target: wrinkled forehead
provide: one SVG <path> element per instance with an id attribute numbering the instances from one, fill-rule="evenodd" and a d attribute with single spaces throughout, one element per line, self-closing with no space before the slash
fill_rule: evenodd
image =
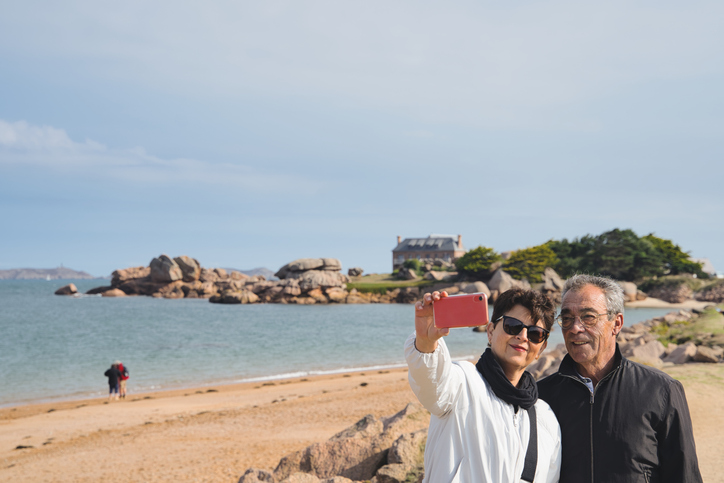
<path id="1" fill-rule="evenodd" d="M 583 313 L 587 312 L 598 313 L 603 313 L 607 311 L 605 293 L 598 287 L 588 285 L 576 291 L 570 291 L 563 297 L 561 305 L 561 313 Z"/>

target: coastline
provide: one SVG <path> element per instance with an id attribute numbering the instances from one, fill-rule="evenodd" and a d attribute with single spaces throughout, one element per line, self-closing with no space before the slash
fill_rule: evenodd
<path id="1" fill-rule="evenodd" d="M 104 398 L 34 404 L 0 409 L 0 481 L 149 481 L 235 481 L 250 467 L 273 469 L 283 456 L 329 438 L 369 414 L 379 417 L 393 415 L 415 398 L 408 385 L 406 368 L 343 373 L 264 382 L 211 386 L 130 395 L 125 401 L 107 403 Z M 724 435 L 720 430 L 724 425 L 724 364 L 687 364 L 664 369 L 684 384 L 691 413 L 702 475 L 707 483 L 724 482 L 719 470 L 724 464 L 724 458 L 718 450 L 724 443 Z"/>
<path id="2" fill-rule="evenodd" d="M 692 310 L 690 309 L 702 310 L 707 307 L 718 305 L 714 302 L 699 301 L 690 299 L 680 303 L 670 303 L 659 299 L 648 297 L 645 299 L 625 303 L 625 307 L 636 308 L 671 308 L 672 310 L 679 309 L 683 309 Z"/>

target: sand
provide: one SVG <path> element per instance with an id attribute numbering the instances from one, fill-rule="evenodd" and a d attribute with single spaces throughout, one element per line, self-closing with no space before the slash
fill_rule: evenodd
<path id="1" fill-rule="evenodd" d="M 235 482 L 248 467 L 273 469 L 282 456 L 316 442 L 325 440 L 370 413 L 378 417 L 392 415 L 415 399 L 407 383 L 406 369 L 398 369 L 261 383 L 132 395 L 124 401 L 107 403 L 102 399 L 31 405 L 0 409 L 0 481 L 27 482 L 93 482 L 160 481 Z M 686 389 L 691 411 L 702 473 L 706 483 L 724 482 L 724 459 L 718 449 L 724 447 L 724 364 L 690 364 L 666 369 L 682 381 Z"/>

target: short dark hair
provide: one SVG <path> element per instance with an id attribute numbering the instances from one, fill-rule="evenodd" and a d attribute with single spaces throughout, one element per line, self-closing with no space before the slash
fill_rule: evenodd
<path id="1" fill-rule="evenodd" d="M 499 295 L 494 304 L 493 315 L 491 321 L 496 321 L 515 306 L 520 305 L 529 311 L 534 322 L 542 320 L 547 330 L 551 330 L 554 322 L 556 309 L 554 304 L 550 298 L 538 291 L 513 288 Z"/>

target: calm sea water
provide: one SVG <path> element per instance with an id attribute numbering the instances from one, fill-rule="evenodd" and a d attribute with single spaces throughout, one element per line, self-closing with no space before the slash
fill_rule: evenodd
<path id="1" fill-rule="evenodd" d="M 106 298 L 91 296 L 78 298 L 55 296 L 52 292 L 69 281 L 0 281 L 0 406 L 47 400 L 98 396 L 107 394 L 107 380 L 103 374 L 115 359 L 123 361 L 130 369 L 129 392 L 136 392 L 359 370 L 374 370 L 405 365 L 401 346 L 414 328 L 412 305 L 329 305 L 325 306 L 261 305 L 221 305 L 202 300 L 169 300 L 146 297 Z M 477 357 L 487 345 L 486 335 L 467 329 L 455 329 L 446 340 L 455 358 Z M 668 309 L 627 309 L 625 316 L 626 325 L 667 313 Z M 105 283 L 97 280 L 73 281 L 81 292 Z M 554 330 L 549 346 L 562 342 L 560 330 Z"/>

